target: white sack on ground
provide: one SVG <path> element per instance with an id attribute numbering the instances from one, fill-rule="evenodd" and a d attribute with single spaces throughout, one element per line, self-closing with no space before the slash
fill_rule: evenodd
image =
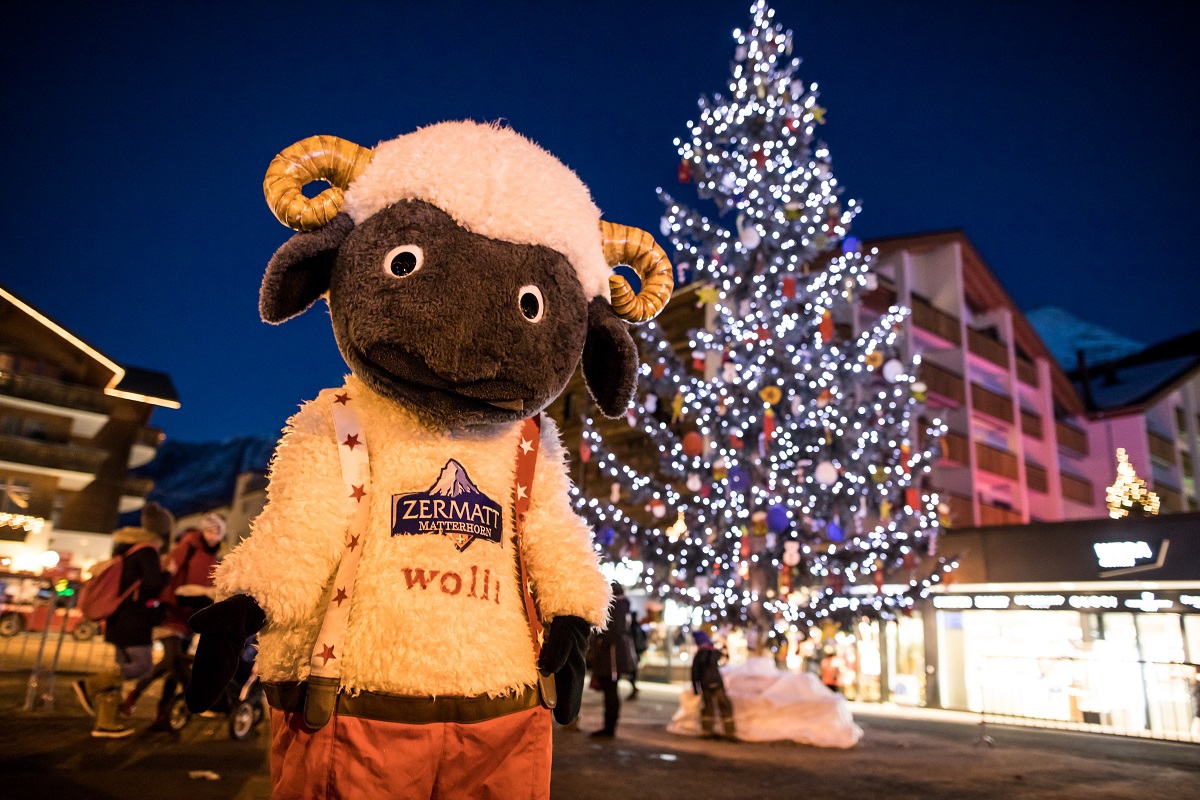
<path id="1" fill-rule="evenodd" d="M 727 694 L 733 705 L 737 739 L 754 742 L 787 740 L 820 747 L 849 748 L 854 746 L 862 736 L 862 730 L 854 722 L 845 698 L 822 685 L 814 675 L 793 673 L 777 669 L 771 657 L 749 658 L 745 665 L 721 669 Z M 700 698 L 689 688 L 680 695 L 680 706 L 666 729 L 671 733 L 695 736 L 702 735 L 700 716 Z M 717 731 L 720 725 L 719 712 L 716 717 Z"/>

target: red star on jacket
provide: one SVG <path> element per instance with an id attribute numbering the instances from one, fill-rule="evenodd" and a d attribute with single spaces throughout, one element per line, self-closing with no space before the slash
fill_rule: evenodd
<path id="1" fill-rule="evenodd" d="M 359 536 L 356 535 L 351 537 L 351 539 L 347 547 L 352 551 L 358 546 L 359 542 Z"/>
<path id="2" fill-rule="evenodd" d="M 349 496 L 357 501 L 361 501 L 366 493 L 363 485 L 352 485 L 352 494 Z"/>
<path id="3" fill-rule="evenodd" d="M 355 446 L 359 446 L 362 444 L 357 434 L 349 434 L 346 439 L 342 444 L 353 450 Z"/>
<path id="4" fill-rule="evenodd" d="M 350 398 L 348 393 L 344 393 L 335 395 L 334 403 L 345 405 L 349 402 Z"/>
<path id="5" fill-rule="evenodd" d="M 344 588 L 338 588 L 335 596 L 332 600 L 340 607 L 340 603 L 348 599 L 348 596 Z"/>
<path id="6" fill-rule="evenodd" d="M 330 660 L 336 660 L 336 656 L 334 654 L 334 647 L 331 645 L 324 645 L 322 652 L 313 657 L 324 659 L 324 663 L 326 663 Z"/>

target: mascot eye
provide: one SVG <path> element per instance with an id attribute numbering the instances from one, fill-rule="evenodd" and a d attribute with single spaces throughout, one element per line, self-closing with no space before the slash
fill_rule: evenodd
<path id="1" fill-rule="evenodd" d="M 415 273 L 423 265 L 423 251 L 418 245 L 409 244 L 396 247 L 388 251 L 383 260 L 384 272 L 395 277 L 403 278 Z"/>
<path id="2" fill-rule="evenodd" d="M 544 302 L 540 290 L 535 285 L 525 285 L 519 291 L 518 296 L 520 309 L 524 317 L 533 324 L 540 321 L 544 314 Z"/>

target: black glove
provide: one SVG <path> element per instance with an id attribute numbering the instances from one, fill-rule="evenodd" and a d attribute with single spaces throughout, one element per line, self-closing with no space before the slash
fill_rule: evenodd
<path id="1" fill-rule="evenodd" d="M 206 711 L 213 706 L 234 676 L 247 639 L 261 629 L 265 622 L 265 613 L 251 596 L 235 595 L 196 612 L 188 621 L 192 630 L 200 635 L 193 665 L 191 678 L 186 691 L 187 706 L 193 714 Z"/>
<path id="2" fill-rule="evenodd" d="M 553 619 L 546 633 L 537 668 L 544 674 L 553 674 L 555 678 L 557 701 L 554 711 L 554 718 L 561 724 L 568 724 L 577 717 L 581 706 L 586 668 L 585 654 L 591 634 L 591 623 L 574 616 L 561 616 Z"/>

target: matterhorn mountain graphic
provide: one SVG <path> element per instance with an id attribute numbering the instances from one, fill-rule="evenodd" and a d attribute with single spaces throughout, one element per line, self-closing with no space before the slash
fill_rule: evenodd
<path id="1" fill-rule="evenodd" d="M 392 536 L 430 534 L 447 536 L 460 552 L 477 539 L 500 543 L 502 539 L 502 513 L 500 505 L 482 492 L 470 478 L 464 467 L 453 458 L 446 462 L 433 485 L 427 491 L 393 495 Z"/>
<path id="2" fill-rule="evenodd" d="M 436 482 L 429 490 L 429 495 L 456 497 L 465 494 L 482 495 L 478 488 L 471 480 L 463 467 L 455 460 L 451 458 L 442 469 Z"/>

